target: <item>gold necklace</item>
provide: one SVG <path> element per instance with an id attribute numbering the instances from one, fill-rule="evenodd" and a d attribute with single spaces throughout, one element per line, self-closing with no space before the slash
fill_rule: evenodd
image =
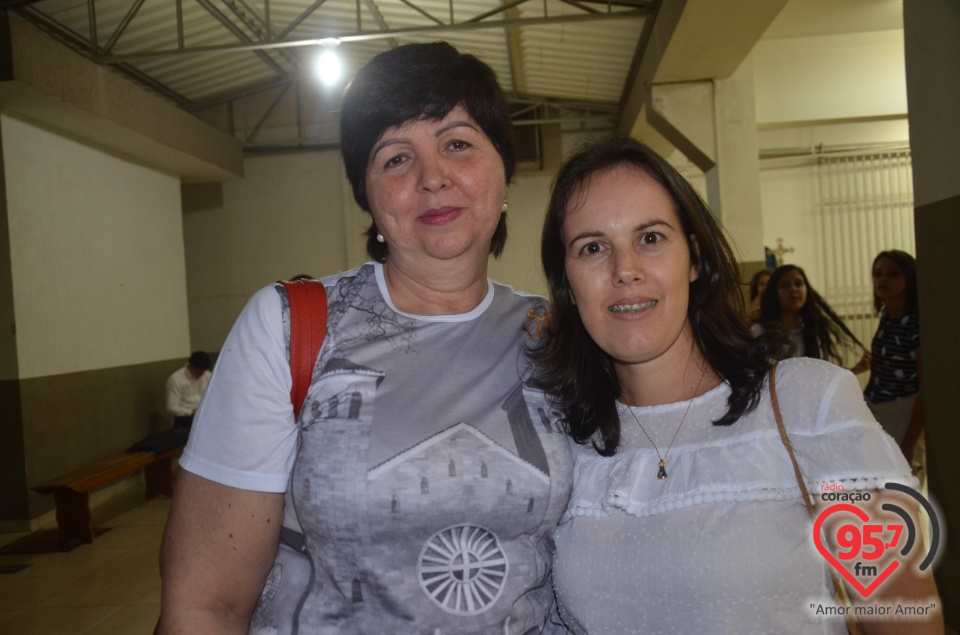
<path id="1" fill-rule="evenodd" d="M 688 413 L 693 400 L 698 396 L 699 390 L 706 372 L 706 368 L 704 368 L 695 390 L 694 395 L 689 401 L 679 424 L 667 449 L 663 455 L 661 455 L 658 448 L 637 417 L 631 406 L 625 404 L 628 410 L 631 414 L 643 433 L 648 439 L 655 450 L 659 459 L 657 477 L 660 481 L 668 478 L 668 474 L 665 467 L 665 461 L 676 439 Z"/>

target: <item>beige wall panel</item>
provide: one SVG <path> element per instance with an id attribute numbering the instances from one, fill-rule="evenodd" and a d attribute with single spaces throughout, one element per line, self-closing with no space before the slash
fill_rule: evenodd
<path id="1" fill-rule="evenodd" d="M 190 320 L 193 348 L 219 351 L 230 327 L 251 294 L 268 283 L 300 274 L 326 276 L 347 269 L 344 220 L 344 196 L 338 152 L 327 151 L 294 153 L 248 157 L 244 160 L 244 179 L 223 183 L 222 204 L 186 212 L 183 217 L 190 307 Z"/>
<path id="2" fill-rule="evenodd" d="M 182 358 L 149 363 L 30 379 L 20 382 L 20 400 L 22 405 L 24 450 L 27 486 L 32 487 L 44 481 L 121 452 L 146 435 L 172 426 L 172 421 L 164 412 L 165 383 L 168 376 L 184 363 Z M 53 508 L 53 497 L 19 490 L 29 497 L 29 517 L 33 518 Z"/>
<path id="3" fill-rule="evenodd" d="M 499 260 L 491 260 L 489 275 L 500 282 L 513 286 L 516 290 L 545 296 L 547 292 L 540 262 L 540 236 L 544 217 L 549 199 L 549 188 L 553 174 L 543 173 L 520 174 L 508 189 L 508 240 L 502 256 Z"/>
<path id="4" fill-rule="evenodd" d="M 179 181 L 174 178 L 123 160 L 4 115 L 0 120 L 3 131 L 18 356 L 21 379 L 141 363 L 187 355 L 189 347 Z"/>

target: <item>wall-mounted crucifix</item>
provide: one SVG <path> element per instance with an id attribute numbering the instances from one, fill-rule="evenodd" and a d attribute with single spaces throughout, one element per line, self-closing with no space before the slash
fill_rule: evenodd
<path id="1" fill-rule="evenodd" d="M 782 238 L 777 238 L 777 248 L 772 251 L 776 259 L 776 266 L 778 267 L 783 265 L 783 256 L 788 253 L 792 253 L 796 250 L 792 247 L 784 247 Z"/>

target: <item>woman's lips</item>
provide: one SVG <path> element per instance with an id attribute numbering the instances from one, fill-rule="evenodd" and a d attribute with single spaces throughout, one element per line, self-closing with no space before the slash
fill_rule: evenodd
<path id="1" fill-rule="evenodd" d="M 442 207 L 430 209 L 419 217 L 418 221 L 425 224 L 433 226 L 440 226 L 452 222 L 461 216 L 463 212 L 463 208 L 457 207 Z"/>
<path id="2" fill-rule="evenodd" d="M 608 311 L 615 313 L 637 313 L 651 308 L 657 304 L 657 300 L 650 300 L 642 302 L 623 302 L 612 305 L 608 307 Z"/>

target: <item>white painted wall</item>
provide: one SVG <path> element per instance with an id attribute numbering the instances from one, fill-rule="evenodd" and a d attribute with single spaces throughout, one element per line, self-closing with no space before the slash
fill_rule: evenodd
<path id="1" fill-rule="evenodd" d="M 783 238 L 785 247 L 792 247 L 795 251 L 784 256 L 784 262 L 804 267 L 814 288 L 824 289 L 825 281 L 820 260 L 820 246 L 816 233 L 816 208 L 819 198 L 816 166 L 812 158 L 776 159 L 760 161 L 761 201 L 763 213 L 764 245 L 776 249 L 778 238 Z M 760 131 L 760 148 L 811 148 L 821 144 L 825 146 L 909 142 L 909 134 L 906 119 L 902 120 L 814 126 Z"/>
<path id="2" fill-rule="evenodd" d="M 174 177 L 131 163 L 5 115 L 0 114 L 5 170 L 20 379 L 172 359 L 190 353 L 179 181 Z"/>
<path id="3" fill-rule="evenodd" d="M 818 146 L 850 146 L 909 142 L 903 38 L 903 30 L 884 30 L 826 36 L 762 39 L 753 50 L 757 120 L 760 151 L 775 149 L 812 149 Z M 814 287 L 824 288 L 814 214 L 819 196 L 815 163 L 811 156 L 806 159 L 764 159 L 760 164 L 761 198 L 764 246 L 776 249 L 778 237 L 795 250 L 783 258 L 785 262 L 800 265 L 806 270 Z"/>
<path id="4" fill-rule="evenodd" d="M 758 125 L 787 122 L 835 121 L 860 117 L 901 116 L 907 112 L 904 52 L 902 29 L 849 34 L 760 40 L 753 50 L 756 98 L 756 116 Z"/>

